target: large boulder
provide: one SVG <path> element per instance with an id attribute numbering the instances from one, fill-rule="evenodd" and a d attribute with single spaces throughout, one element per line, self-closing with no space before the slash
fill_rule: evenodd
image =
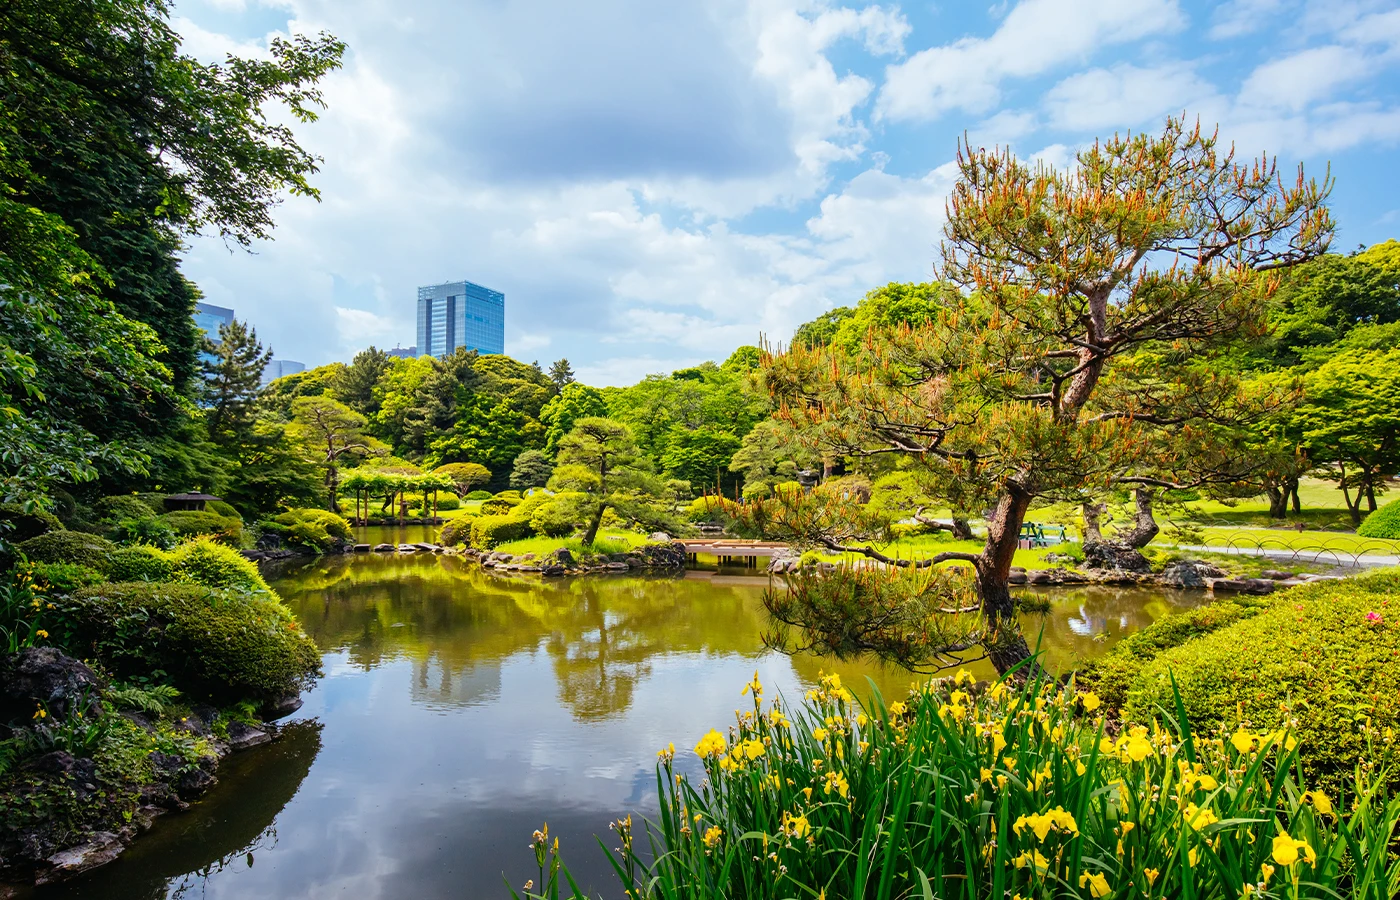
<path id="1" fill-rule="evenodd" d="M 1172 562 L 1165 567 L 1158 579 L 1163 585 L 1180 588 L 1206 588 L 1211 580 L 1224 577 L 1226 573 L 1214 565 L 1197 560 L 1187 559 Z"/>
<path id="2" fill-rule="evenodd" d="M 0 664 L 0 721 L 31 718 L 41 704 L 49 716 L 60 719 L 67 718 L 70 713 L 81 710 L 93 715 L 101 712 L 100 693 L 104 686 L 102 680 L 88 666 L 52 647 L 32 647 L 21 650 Z"/>
<path id="3" fill-rule="evenodd" d="M 1084 545 L 1085 567 L 1090 569 L 1139 573 L 1146 573 L 1150 571 L 1150 563 L 1137 548 L 1113 541 L 1086 541 Z"/>

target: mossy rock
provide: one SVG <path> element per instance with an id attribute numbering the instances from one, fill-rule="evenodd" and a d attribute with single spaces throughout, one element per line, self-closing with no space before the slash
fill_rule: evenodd
<path id="1" fill-rule="evenodd" d="M 0 505 L 0 539 L 13 543 L 19 543 L 39 536 L 49 532 L 62 530 L 63 526 L 58 517 L 37 507 L 27 510 L 20 504 L 5 503 Z"/>
<path id="2" fill-rule="evenodd" d="M 17 548 L 29 561 L 49 563 L 66 563 L 85 566 L 101 571 L 105 571 L 107 559 L 117 546 L 110 541 L 97 535 L 73 531 L 52 531 L 27 540 L 19 544 Z"/>
<path id="3" fill-rule="evenodd" d="M 172 684 L 187 695 L 226 704 L 245 700 L 270 701 L 298 690 L 319 671 L 320 651 L 274 594 L 249 594 L 215 589 L 196 584 L 128 583 L 96 585 L 55 601 L 52 630 L 63 632 L 63 644 L 91 648 L 91 655 L 117 678 L 144 677 L 157 670 L 166 672 Z"/>

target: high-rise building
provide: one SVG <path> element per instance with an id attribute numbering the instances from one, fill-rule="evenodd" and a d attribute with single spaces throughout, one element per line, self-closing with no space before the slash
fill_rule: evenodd
<path id="1" fill-rule="evenodd" d="M 442 356 L 451 354 L 460 346 L 484 354 L 499 354 L 504 352 L 504 294 L 465 280 L 418 288 L 417 349 L 421 355 Z"/>
<path id="2" fill-rule="evenodd" d="M 260 382 L 265 385 L 279 378 L 305 371 L 306 367 L 302 362 L 290 360 L 282 360 L 274 358 L 266 365 Z"/>
<path id="3" fill-rule="evenodd" d="M 213 342 L 218 343 L 219 339 L 219 329 L 221 325 L 231 325 L 234 320 L 234 310 L 202 302 L 196 304 L 192 317 L 197 328 L 201 329 Z"/>
<path id="4" fill-rule="evenodd" d="M 386 351 L 387 355 L 394 358 L 415 358 L 419 355 L 416 347 L 403 348 L 396 345 L 396 347 Z"/>

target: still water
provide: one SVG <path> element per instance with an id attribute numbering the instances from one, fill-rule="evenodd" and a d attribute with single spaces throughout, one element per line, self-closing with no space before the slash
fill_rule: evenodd
<path id="1" fill-rule="evenodd" d="M 269 573 L 273 584 L 323 649 L 325 676 L 285 725 L 281 741 L 229 758 L 214 790 L 188 813 L 164 817 L 116 863 L 73 883 L 37 892 L 42 899 L 118 900 L 195 897 L 223 900 L 503 898 L 534 875 L 529 834 L 547 820 L 582 885 L 613 895 L 595 838 L 616 817 L 653 806 L 655 752 L 670 741 L 688 749 L 710 727 L 724 728 L 744 701 L 739 691 L 756 669 L 772 694 L 797 700 L 823 669 L 837 672 L 860 694 L 872 683 L 889 697 L 909 688 L 910 674 L 873 665 L 774 654 L 763 649 L 763 576 L 690 571 L 684 578 L 602 577 L 547 581 L 496 576 L 454 556 L 377 554 L 299 562 Z M 1137 589 L 1091 588 L 1050 592 L 1051 612 L 1024 617 L 1053 667 L 1071 666 L 1166 613 L 1202 602 L 1205 595 Z M 682 753 L 676 762 L 699 769 L 693 754 Z"/>

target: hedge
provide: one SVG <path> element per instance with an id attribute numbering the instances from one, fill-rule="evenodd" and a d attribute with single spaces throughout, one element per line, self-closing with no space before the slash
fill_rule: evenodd
<path id="1" fill-rule="evenodd" d="M 238 594 L 197 585 L 129 583 L 96 585 L 66 598 L 56 598 L 48 620 L 61 646 L 83 647 L 117 678 L 143 677 L 156 670 L 165 671 L 173 685 L 187 695 L 226 704 L 243 700 L 273 700 L 296 690 L 319 671 L 319 651 L 286 608 L 272 595 Z"/>
<path id="2" fill-rule="evenodd" d="M 1338 783 L 1366 753 L 1366 738 L 1359 727 L 1367 718 L 1378 731 L 1400 726 L 1400 570 L 1390 570 L 1344 581 L 1318 583 L 1275 595 L 1266 609 L 1209 634 L 1164 651 L 1142 668 L 1131 684 L 1123 711 L 1126 719 L 1145 722 L 1160 710 L 1174 708 L 1173 678 L 1194 728 L 1222 727 L 1231 732 L 1243 721 L 1253 730 L 1275 729 L 1284 720 L 1295 718 L 1304 769 L 1323 782 Z"/>
<path id="3" fill-rule="evenodd" d="M 158 581 L 169 581 L 175 579 L 174 566 L 168 554 L 152 546 L 134 546 L 116 549 L 108 559 L 106 569 L 109 581 L 117 582 Z"/>
<path id="4" fill-rule="evenodd" d="M 85 566 L 101 571 L 105 569 L 108 556 L 116 549 L 116 545 L 102 537 L 82 532 L 68 531 L 52 531 L 19 543 L 17 549 L 30 561 L 50 563 L 67 563 Z"/>
<path id="5" fill-rule="evenodd" d="M 63 526 L 58 518 L 45 510 L 34 508 L 27 511 L 21 504 L 6 503 L 0 505 L 0 540 L 16 543 L 25 541 L 49 532 L 62 530 Z"/>
<path id="6" fill-rule="evenodd" d="M 502 543 L 530 536 L 530 527 L 528 522 L 503 515 L 482 515 L 471 520 L 470 533 L 471 546 L 480 549 L 490 549 Z"/>
<path id="7" fill-rule="evenodd" d="M 162 517 L 180 536 L 191 536 L 209 534 L 225 535 L 235 538 L 241 533 L 242 523 L 240 519 L 227 518 L 206 510 L 182 510 L 165 513 Z"/>
<path id="8" fill-rule="evenodd" d="M 212 512 L 224 518 L 236 519 L 242 523 L 242 516 L 232 505 L 220 500 L 215 500 L 206 502 L 206 511 Z"/>
<path id="9" fill-rule="evenodd" d="M 93 505 L 93 513 L 99 521 L 116 522 L 131 519 L 137 520 L 154 518 L 157 514 L 150 505 L 135 495 L 116 495 L 104 497 Z"/>
<path id="10" fill-rule="evenodd" d="M 279 534 L 285 542 L 305 547 L 319 553 L 329 549 L 339 541 L 349 541 L 353 539 L 353 533 L 349 522 L 341 516 L 326 510 L 307 508 L 300 508 L 283 513 L 260 523 L 264 531 Z"/>
<path id="11" fill-rule="evenodd" d="M 1375 512 L 1371 512 L 1357 529 L 1357 534 L 1364 537 L 1396 540 L 1400 540 L 1400 498 L 1380 507 Z"/>

